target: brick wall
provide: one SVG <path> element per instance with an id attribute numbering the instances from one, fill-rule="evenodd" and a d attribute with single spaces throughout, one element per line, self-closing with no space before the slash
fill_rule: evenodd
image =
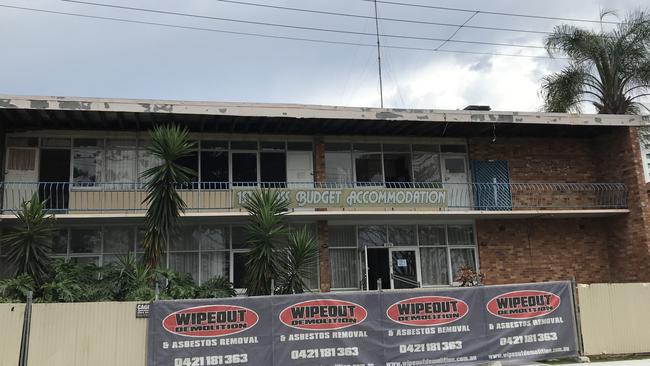
<path id="1" fill-rule="evenodd" d="M 540 138 L 522 137 L 507 137 L 499 138 L 493 143 L 491 137 L 478 137 L 469 139 L 470 160 L 507 160 L 509 164 L 510 178 L 512 182 L 545 182 L 549 183 L 566 182 L 596 182 L 598 175 L 596 152 L 592 139 L 584 138 L 569 138 L 547 137 Z"/>
<path id="2" fill-rule="evenodd" d="M 609 253 L 612 282 L 632 282 L 639 281 L 646 282 L 650 281 L 650 209 L 648 205 L 648 191 L 645 180 L 640 149 L 638 128 L 619 128 L 608 134 L 597 138 L 595 142 L 599 148 L 599 179 L 607 181 L 618 181 L 626 184 L 628 192 L 628 200 L 629 214 L 609 219 L 606 223 L 609 229 Z"/>
<path id="3" fill-rule="evenodd" d="M 470 160 L 508 160 L 511 182 L 544 182 L 553 183 L 584 182 L 618 182 L 626 184 L 630 213 L 602 218 L 527 220 L 513 220 L 507 221 L 489 220 L 477 222 L 477 232 L 482 270 L 487 271 L 488 283 L 518 282 L 565 279 L 575 276 L 580 282 L 623 282 L 650 281 L 650 207 L 643 169 L 637 128 L 615 128 L 596 138 L 535 138 L 521 137 L 499 138 L 493 143 L 490 138 L 469 138 Z M 573 197 L 567 192 L 553 198 L 544 193 L 523 195 L 513 192 L 513 203 L 525 206 L 537 200 L 559 199 L 572 202 L 588 199 L 586 195 Z"/>
<path id="4" fill-rule="evenodd" d="M 529 282 L 556 280 L 567 280 L 574 276 L 580 283 L 608 282 L 610 278 L 607 228 L 602 219 L 523 219 L 519 220 L 481 220 L 476 223 L 481 271 L 486 274 L 486 284 L 495 284 Z"/>

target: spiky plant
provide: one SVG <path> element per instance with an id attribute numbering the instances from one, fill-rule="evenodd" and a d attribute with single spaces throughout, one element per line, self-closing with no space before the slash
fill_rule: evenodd
<path id="1" fill-rule="evenodd" d="M 288 245 L 280 251 L 280 258 L 278 258 L 281 264 L 280 269 L 281 269 L 278 280 L 278 293 L 285 294 L 294 294 L 303 293 L 305 289 L 309 290 L 306 280 L 313 276 L 313 269 L 318 261 L 319 246 L 316 240 L 305 226 L 290 232 L 288 238 Z"/>
<path id="2" fill-rule="evenodd" d="M 1 239 L 6 249 L 7 260 L 14 266 L 14 276 L 24 274 L 29 275 L 37 284 L 41 284 L 47 274 L 50 261 L 51 239 L 54 229 L 54 216 L 47 213 L 45 201 L 41 201 L 35 191 L 30 200 L 22 202 L 20 208 L 16 213 L 17 224 L 7 233 Z"/>
<path id="3" fill-rule="evenodd" d="M 188 130 L 175 125 L 157 126 L 150 134 L 152 139 L 151 145 L 146 148 L 152 155 L 160 160 L 160 165 L 150 168 L 143 173 L 147 195 L 143 203 L 148 206 L 144 222 L 145 233 L 143 242 L 145 263 L 151 268 L 157 268 L 163 252 L 167 246 L 168 239 L 178 223 L 180 214 L 185 210 L 186 204 L 180 196 L 176 189 L 181 185 L 190 181 L 197 173 L 191 169 L 178 164 L 178 159 L 189 155 L 195 145 L 190 141 Z"/>
<path id="4" fill-rule="evenodd" d="M 250 222 L 246 227 L 248 233 L 247 246 L 251 249 L 247 254 L 247 274 L 246 279 L 248 296 L 271 295 L 271 281 L 277 281 L 281 266 L 278 260 L 278 253 L 288 233 L 288 228 L 282 223 L 288 207 L 288 202 L 275 190 L 263 189 L 250 192 L 243 206 L 251 216 Z"/>
<path id="5" fill-rule="evenodd" d="M 554 30 L 546 39 L 545 46 L 551 56 L 561 55 L 569 58 L 569 65 L 559 72 L 543 77 L 541 92 L 544 102 L 544 109 L 548 112 L 580 112 L 582 103 L 587 102 L 593 104 L 599 114 L 637 114 L 641 109 L 650 110 L 638 100 L 649 95 L 647 92 L 650 87 L 650 13 L 639 11 L 628 15 L 625 20 L 610 31 L 596 31 L 584 29 L 571 25 L 556 26 Z"/>

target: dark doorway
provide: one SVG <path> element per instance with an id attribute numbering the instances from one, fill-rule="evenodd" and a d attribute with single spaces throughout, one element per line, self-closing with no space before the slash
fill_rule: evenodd
<path id="1" fill-rule="evenodd" d="M 40 156 L 39 181 L 39 198 L 46 201 L 46 208 L 53 210 L 67 210 L 68 206 L 70 171 L 70 150 L 62 149 L 41 149 Z"/>
<path id="2" fill-rule="evenodd" d="M 260 153 L 260 178 L 263 186 L 273 188 L 282 188 L 286 187 L 286 154 L 283 152 L 280 153 L 276 152 L 270 153 L 268 152 Z"/>
<path id="3" fill-rule="evenodd" d="M 377 290 L 377 280 L 381 279 L 383 289 L 390 289 L 390 277 L 389 256 L 389 252 L 388 248 L 367 248 L 367 257 L 368 277 L 369 285 L 368 283 L 369 290 Z"/>

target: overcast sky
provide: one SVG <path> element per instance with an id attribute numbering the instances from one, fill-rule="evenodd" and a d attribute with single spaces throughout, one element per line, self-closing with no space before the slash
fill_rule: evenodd
<path id="1" fill-rule="evenodd" d="M 0 7 L 0 28 L 3 38 L 0 60 L 0 94 L 223 101 L 298 103 L 356 106 L 379 106 L 376 51 L 373 47 L 325 44 L 253 37 L 33 12 Z M 540 109 L 539 83 L 542 76 L 560 69 L 565 62 L 559 60 L 391 49 L 383 49 L 385 107 L 458 109 L 470 104 L 486 104 L 497 110 L 535 111 Z M 295 12 L 225 3 L 214 0 L 85 0 L 93 2 L 237 19 L 362 32 L 375 32 L 374 20 Z M 0 4 L 197 27 L 368 44 L 377 42 L 372 36 L 342 34 L 245 24 L 77 4 L 56 0 L 0 0 Z M 616 9 L 621 16 L 646 4 L 646 0 L 394 0 L 392 1 L 482 10 L 578 18 L 598 19 L 600 8 Z M 363 15 L 374 15 L 373 3 L 361 0 L 240 0 L 242 1 Z M 379 17 L 463 24 L 473 13 L 446 11 L 379 4 Z M 460 29 L 453 39 L 541 46 L 544 36 L 537 34 L 469 29 Z M 558 21 L 508 17 L 478 13 L 466 24 L 543 31 L 550 31 Z M 380 21 L 380 33 L 447 39 L 457 28 L 418 24 Z M 447 43 L 440 49 L 530 55 L 546 55 L 541 49 Z M 381 42 L 387 45 L 430 48 L 440 47 L 441 41 L 384 38 Z M 575 23 L 583 26 L 600 28 L 599 24 Z"/>

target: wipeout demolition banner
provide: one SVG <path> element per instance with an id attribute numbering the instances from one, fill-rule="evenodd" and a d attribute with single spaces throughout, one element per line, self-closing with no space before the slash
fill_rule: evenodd
<path id="1" fill-rule="evenodd" d="M 577 356 L 578 351 L 571 282 L 548 282 L 532 284 L 392 292 L 321 293 L 300 295 L 177 301 L 156 301 L 151 304 L 148 328 L 148 366 L 256 365 L 408 366 L 448 364 L 469 365 L 489 361 L 513 359 L 537 360 Z"/>

